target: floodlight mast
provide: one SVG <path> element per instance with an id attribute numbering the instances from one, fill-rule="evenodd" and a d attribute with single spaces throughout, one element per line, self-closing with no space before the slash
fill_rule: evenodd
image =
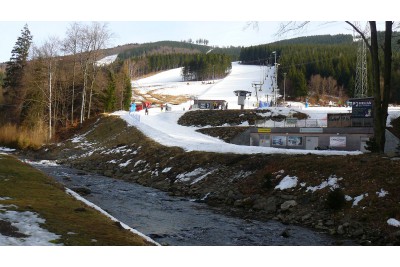
<path id="1" fill-rule="evenodd" d="M 275 55 L 275 64 L 274 62 L 275 68 L 275 76 L 274 74 L 275 81 L 273 90 L 274 94 L 274 96 L 275 108 L 277 105 L 277 90 L 278 90 L 277 86 L 277 82 L 278 66 L 280 64 L 277 64 L 276 59 L 276 51 L 274 51 L 271 53 Z"/>

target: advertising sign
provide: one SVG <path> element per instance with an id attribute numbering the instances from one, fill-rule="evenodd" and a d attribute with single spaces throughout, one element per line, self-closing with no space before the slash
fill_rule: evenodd
<path id="1" fill-rule="evenodd" d="M 272 145 L 279 146 L 285 146 L 286 144 L 286 136 L 273 136 L 272 139 Z"/>
<path id="2" fill-rule="evenodd" d="M 301 136 L 288 136 L 287 141 L 288 146 L 300 146 L 304 143 L 302 143 L 303 140 Z"/>
<path id="3" fill-rule="evenodd" d="M 355 99 L 349 100 L 352 104 L 352 117 L 355 118 L 370 118 L 374 115 L 372 113 L 373 103 L 373 99 L 371 98 L 367 98 L 363 99 Z"/>
<path id="4" fill-rule="evenodd" d="M 330 139 L 330 146 L 333 147 L 346 147 L 346 137 L 344 136 L 331 136 Z"/>

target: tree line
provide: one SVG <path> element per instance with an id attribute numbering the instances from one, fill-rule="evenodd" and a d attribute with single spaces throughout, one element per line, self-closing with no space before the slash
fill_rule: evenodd
<path id="1" fill-rule="evenodd" d="M 32 43 L 32 36 L 27 24 L 22 30 L 12 51 L 12 56 L 6 64 L 2 92 L 3 99 L 0 103 L 1 115 L 0 121 L 2 125 L 11 124 L 30 129 L 43 129 L 47 140 L 51 140 L 54 136 L 55 131 L 82 123 L 100 112 L 111 111 L 118 109 L 128 109 L 131 101 L 131 86 L 127 63 L 120 61 L 108 66 L 103 66 L 96 63 L 104 56 L 102 52 L 112 35 L 105 24 L 94 22 L 90 24 L 72 23 L 67 30 L 65 39 L 61 40 L 56 37 L 49 37 L 43 44 L 39 45 Z"/>
<path id="2" fill-rule="evenodd" d="M 230 57 L 224 54 L 197 54 L 190 61 L 186 61 L 183 66 L 182 72 L 182 76 L 185 81 L 189 81 L 193 80 L 200 81 L 215 79 L 219 79 L 225 77 L 230 71 L 232 67 L 231 61 Z"/>

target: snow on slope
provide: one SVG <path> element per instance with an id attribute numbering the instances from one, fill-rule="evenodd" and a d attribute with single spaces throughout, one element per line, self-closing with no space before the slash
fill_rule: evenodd
<path id="1" fill-rule="evenodd" d="M 108 56 L 101 59 L 97 61 L 96 60 L 96 65 L 99 66 L 109 65 L 109 64 L 113 63 L 116 59 L 118 55 L 110 55 L 112 56 Z"/>
<path id="2" fill-rule="evenodd" d="M 182 68 L 178 68 L 165 71 L 149 77 L 133 81 L 132 86 L 139 89 L 140 93 L 145 93 L 151 90 L 156 90 L 156 93 L 170 95 L 182 95 L 195 96 L 199 99 L 210 99 L 227 100 L 229 108 L 237 109 L 241 107 L 237 104 L 237 97 L 234 93 L 235 90 L 245 90 L 253 93 L 246 103 L 246 108 L 254 107 L 253 105 L 257 102 L 254 89 L 251 83 L 259 83 L 265 81 L 261 91 L 257 91 L 260 100 L 265 100 L 265 94 L 272 95 L 271 83 L 270 79 L 274 72 L 274 67 L 263 67 L 251 65 L 241 65 L 237 62 L 233 62 L 231 72 L 226 78 L 218 80 L 201 82 L 202 81 L 183 81 L 181 75 Z M 267 80 L 264 79 L 268 74 Z"/>

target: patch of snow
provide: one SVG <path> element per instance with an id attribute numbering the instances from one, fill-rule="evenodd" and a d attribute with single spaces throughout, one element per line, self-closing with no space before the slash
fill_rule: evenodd
<path id="1" fill-rule="evenodd" d="M 286 176 L 285 176 L 275 188 L 276 189 L 284 190 L 287 189 L 291 188 L 296 187 L 298 182 L 298 178 L 295 176 L 292 177 L 288 175 Z"/>
<path id="2" fill-rule="evenodd" d="M 123 168 L 124 167 L 125 167 L 130 164 L 130 163 L 132 159 L 130 159 L 124 163 L 119 164 L 119 167 Z"/>
<path id="3" fill-rule="evenodd" d="M 0 151 L 3 152 L 13 152 L 16 150 L 14 149 L 13 149 L 5 147 L 0 147 Z"/>
<path id="4" fill-rule="evenodd" d="M 172 168 L 173 167 L 166 167 L 168 168 L 164 168 L 162 171 L 162 173 L 166 173 L 170 171 Z"/>
<path id="5" fill-rule="evenodd" d="M 98 66 L 102 66 L 109 65 L 115 61 L 117 59 L 118 55 L 118 54 L 115 55 L 107 56 L 95 62 L 97 63 L 94 63 Z"/>
<path id="6" fill-rule="evenodd" d="M 208 176 L 209 175 L 216 171 L 217 170 L 213 170 L 195 179 L 191 182 L 191 186 L 192 185 L 202 180 Z"/>
<path id="7" fill-rule="evenodd" d="M 400 221 L 397 220 L 393 218 L 391 218 L 387 220 L 388 225 L 394 226 L 396 227 L 400 227 Z"/>
<path id="8" fill-rule="evenodd" d="M 364 200 L 364 197 L 368 196 L 367 192 L 366 194 L 362 194 L 354 198 L 353 204 L 352 207 L 357 206 L 358 206 L 358 204 L 363 198 Z"/>
<path id="9" fill-rule="evenodd" d="M 310 191 L 314 192 L 318 190 L 320 190 L 329 186 L 332 189 L 338 188 L 339 186 L 337 183 L 338 179 L 335 175 L 331 175 L 327 180 L 323 181 L 320 185 L 312 187 L 311 186 L 307 187 L 306 192 Z"/>
<path id="10" fill-rule="evenodd" d="M 376 192 L 376 193 L 378 196 L 379 197 L 385 197 L 388 193 L 389 195 L 389 192 L 384 190 L 382 187 L 380 192 Z"/>
<path id="11" fill-rule="evenodd" d="M 41 160 L 36 162 L 28 160 L 25 160 L 23 161 L 31 165 L 39 165 L 54 166 L 58 166 L 60 165 L 55 162 L 57 161 L 45 160 Z"/>
<path id="12" fill-rule="evenodd" d="M 348 201 L 352 201 L 353 199 L 351 196 L 347 195 L 345 195 L 345 200 Z"/>
<path id="13" fill-rule="evenodd" d="M 10 222 L 12 226 L 16 227 L 20 233 L 27 235 L 27 237 L 16 237 L 4 236 L 0 234 L 0 245 L 11 246 L 9 245 L 18 246 L 46 246 L 57 245 L 50 241 L 56 240 L 60 238 L 60 236 L 50 232 L 45 229 L 41 228 L 40 225 L 45 223 L 45 220 L 39 217 L 38 214 L 30 211 L 25 211 L 21 212 L 12 210 L 7 210 L 6 207 L 15 207 L 15 205 L 0 205 L 0 219 L 6 221 Z"/>
<path id="14" fill-rule="evenodd" d="M 179 174 L 176 176 L 177 180 L 182 181 L 180 182 L 185 182 L 190 180 L 191 178 L 196 176 L 202 174 L 205 170 L 201 168 L 198 168 L 194 170 L 193 171 L 180 174 Z"/>
<path id="15" fill-rule="evenodd" d="M 251 171 L 239 171 L 239 172 L 231 177 L 229 181 L 232 182 L 236 180 L 242 179 L 247 177 L 251 175 L 252 174 L 254 173 Z"/>
<path id="16" fill-rule="evenodd" d="M 78 143 L 82 141 L 83 137 L 84 136 L 75 136 L 77 137 L 73 137 L 71 140 L 72 143 Z"/>
<path id="17" fill-rule="evenodd" d="M 139 160 L 134 164 L 134 168 L 135 167 L 140 164 L 142 163 L 146 163 L 145 162 L 144 160 Z"/>
<path id="18" fill-rule="evenodd" d="M 13 198 L 8 197 L 0 197 L 0 201 L 3 200 L 9 200 Z"/>

